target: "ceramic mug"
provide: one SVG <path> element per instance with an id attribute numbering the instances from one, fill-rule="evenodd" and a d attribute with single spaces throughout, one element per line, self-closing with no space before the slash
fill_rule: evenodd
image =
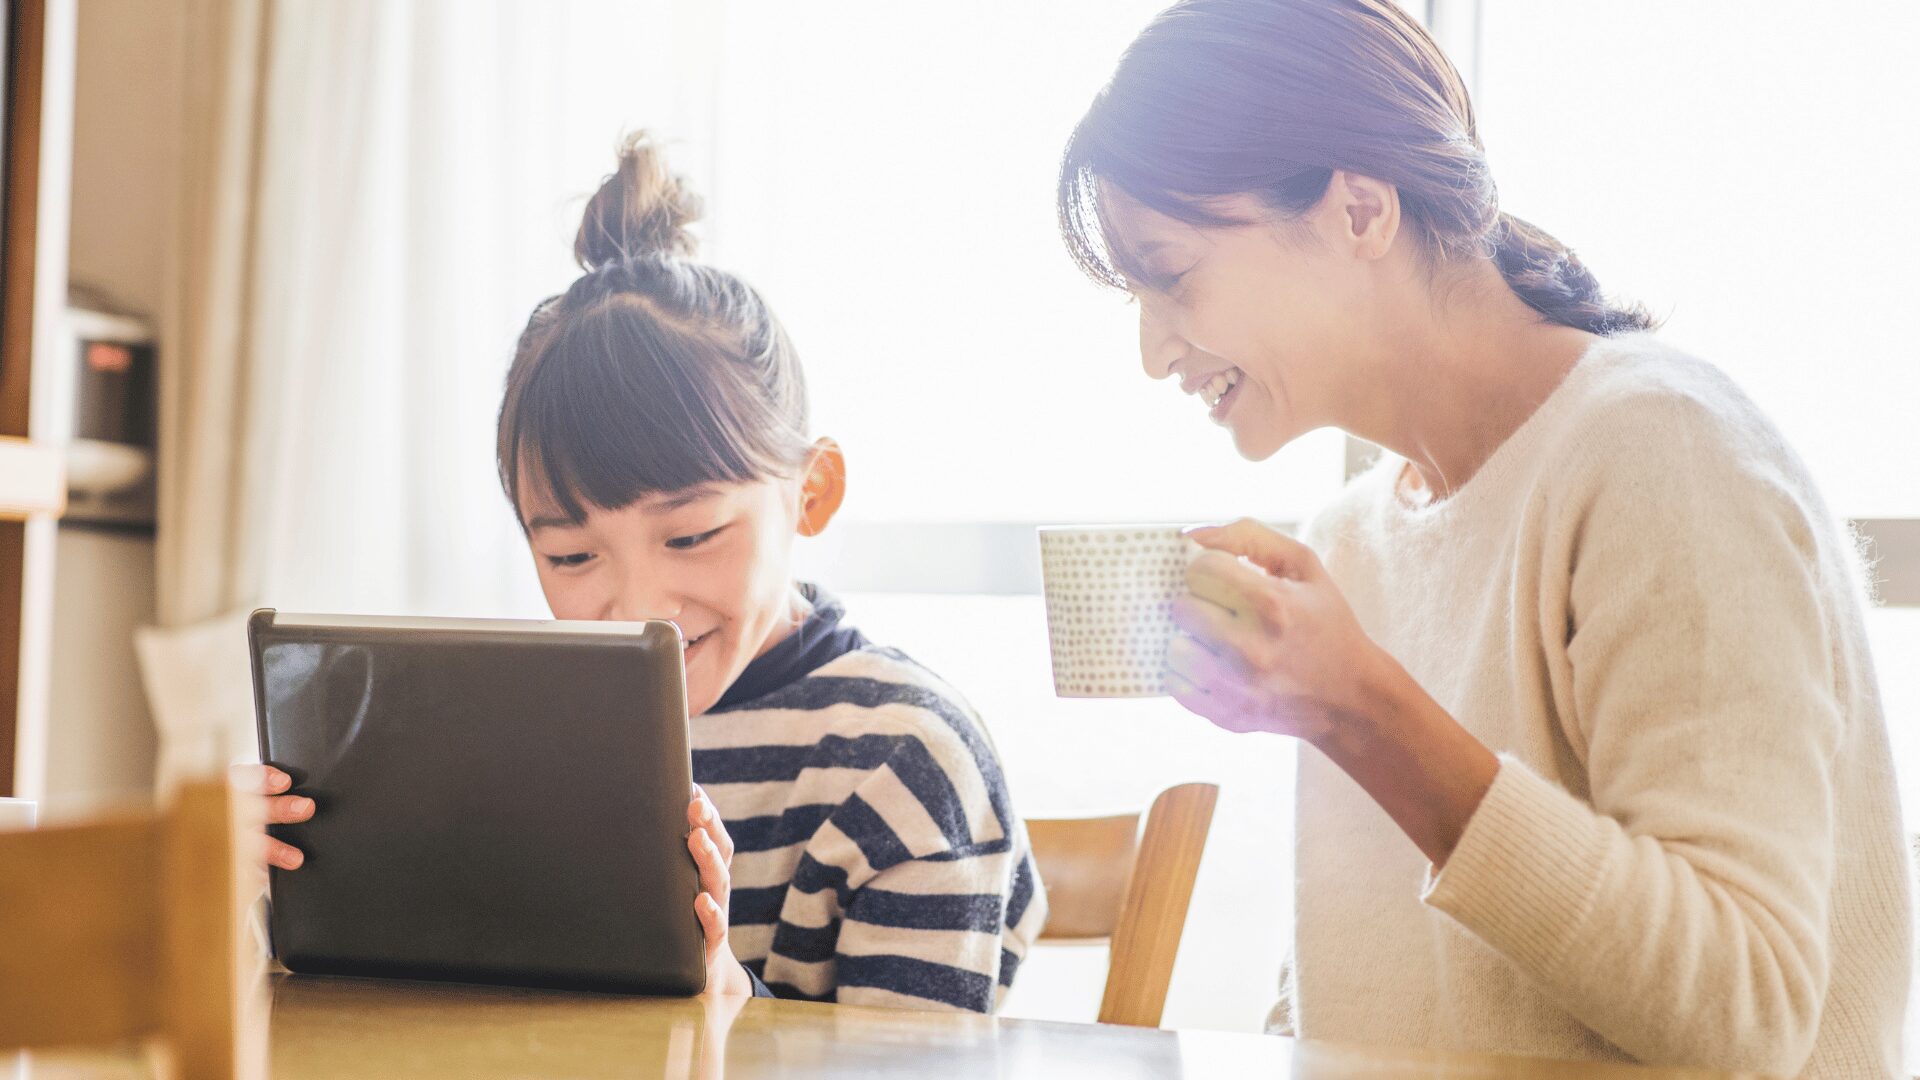
<path id="1" fill-rule="evenodd" d="M 1038 530 L 1055 692 L 1060 697 L 1164 697 L 1167 649 L 1175 631 L 1169 614 L 1172 600 L 1185 591 L 1185 570 L 1201 549 L 1183 535 L 1181 526 L 1149 525 L 1049 527 Z"/>

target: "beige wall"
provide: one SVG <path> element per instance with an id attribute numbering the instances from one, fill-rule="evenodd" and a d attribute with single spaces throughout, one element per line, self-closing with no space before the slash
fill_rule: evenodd
<path id="1" fill-rule="evenodd" d="M 122 306 L 152 316 L 163 302 L 163 271 L 178 173 L 176 153 L 181 120 L 182 3 L 178 0 L 79 0 L 69 272 L 74 282 L 102 289 Z M 107 799 L 142 793 L 151 786 L 155 740 L 132 648 L 132 631 L 154 617 L 154 554 L 151 536 L 63 524 L 57 545 L 46 785 L 47 811 L 54 816 Z"/>

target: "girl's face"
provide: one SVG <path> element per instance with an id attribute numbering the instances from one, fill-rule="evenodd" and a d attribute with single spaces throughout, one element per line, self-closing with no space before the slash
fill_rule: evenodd
<path id="1" fill-rule="evenodd" d="M 1364 353 L 1357 328 L 1366 325 L 1378 301 L 1374 260 L 1356 257 L 1354 226 L 1380 223 L 1354 217 L 1334 196 L 1344 177 L 1337 173 L 1326 200 L 1302 220 L 1280 223 L 1252 196 L 1223 197 L 1213 205 L 1231 218 L 1253 224 L 1206 227 L 1188 224 L 1152 209 L 1110 186 L 1102 194 L 1115 242 L 1134 253 L 1142 279 L 1128 284 L 1140 308 L 1140 343 L 1143 366 L 1152 379 L 1177 377 L 1184 392 L 1198 396 L 1213 421 L 1228 428 L 1241 455 L 1260 461 L 1307 431 L 1338 422 Z"/>
<path id="2" fill-rule="evenodd" d="M 780 640 L 795 623 L 797 601 L 790 571 L 791 546 L 807 509 L 799 481 L 778 479 L 697 487 L 677 493 L 651 495 L 616 511 L 588 506 L 586 520 L 575 526 L 557 507 L 530 500 L 523 514 L 543 591 L 555 618 L 587 620 L 668 620 L 678 624 L 684 637 L 689 716 L 710 709 L 751 661 Z"/>

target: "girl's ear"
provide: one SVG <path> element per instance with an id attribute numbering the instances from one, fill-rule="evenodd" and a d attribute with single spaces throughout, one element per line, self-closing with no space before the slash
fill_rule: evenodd
<path id="1" fill-rule="evenodd" d="M 802 483 L 800 513 L 796 531 L 803 536 L 814 536 L 823 532 L 844 501 L 846 486 L 846 471 L 844 454 L 835 441 L 829 438 L 820 438 L 814 445 Z"/>

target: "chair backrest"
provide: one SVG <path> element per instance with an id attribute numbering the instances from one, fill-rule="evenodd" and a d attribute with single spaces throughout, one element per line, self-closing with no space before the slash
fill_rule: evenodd
<path id="1" fill-rule="evenodd" d="M 1197 873 L 1218 795 L 1216 784 L 1192 783 L 1169 788 L 1156 797 L 1141 829 L 1139 814 L 1080 819 L 1032 819 L 1026 823 L 1047 894 L 1049 913 L 1040 940 L 1054 944 L 1110 943 L 1109 969 L 1098 1021 L 1155 1028 L 1159 1025 Z"/>
<path id="2" fill-rule="evenodd" d="M 156 1037 L 174 1076 L 237 1080 L 259 1074 L 264 1041 L 252 1030 L 253 954 L 242 947 L 242 921 L 248 890 L 236 858 L 235 804 L 224 779 L 184 783 L 164 813 L 122 813 L 64 826 L 0 833 L 0 1049 L 60 1045 L 101 1045 Z"/>

